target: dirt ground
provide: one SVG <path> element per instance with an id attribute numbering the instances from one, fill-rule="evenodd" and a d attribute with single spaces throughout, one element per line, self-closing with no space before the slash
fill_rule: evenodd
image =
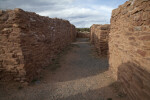
<path id="1" fill-rule="evenodd" d="M 0 100 L 128 100 L 126 96 L 123 93 L 119 92 L 119 84 L 118 84 L 111 78 L 111 74 L 108 70 L 108 61 L 107 57 L 97 57 L 92 46 L 90 44 L 88 39 L 82 38 L 78 38 L 77 41 L 73 43 L 71 47 L 67 51 L 61 55 L 53 62 L 56 62 L 50 66 L 52 67 L 47 67 L 43 72 L 40 79 L 36 79 L 28 86 L 23 87 L 16 84 L 5 83 L 0 83 Z M 5 84 L 10 84 L 8 85 Z"/>

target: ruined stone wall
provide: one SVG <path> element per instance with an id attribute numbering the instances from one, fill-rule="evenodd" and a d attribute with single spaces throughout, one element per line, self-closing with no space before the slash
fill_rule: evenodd
<path id="1" fill-rule="evenodd" d="M 43 17 L 31 12 L 26 12 L 20 9 L 16 9 L 14 10 L 0 11 L 0 79 L 4 77 L 10 76 L 9 77 L 9 79 L 12 79 L 23 82 L 26 81 L 30 81 L 35 78 L 39 76 L 38 75 L 43 67 L 49 66 L 50 68 L 50 65 L 60 51 L 65 47 L 75 40 L 76 36 L 76 31 L 75 26 L 69 23 L 70 22 L 65 20 L 59 19 L 52 19 L 47 17 Z"/>
<path id="2" fill-rule="evenodd" d="M 90 33 L 88 32 L 77 32 L 77 37 L 80 38 L 90 38 Z"/>
<path id="3" fill-rule="evenodd" d="M 123 84 L 122 87 L 123 91 L 127 93 L 130 99 L 131 100 L 149 100 L 150 98 L 150 47 L 150 1 L 148 0 L 132 0 L 128 1 L 124 4 L 120 6 L 117 9 L 113 10 L 111 20 L 111 29 L 109 37 L 109 52 L 110 56 L 109 60 L 110 68 L 115 79 L 117 79 Z"/>
<path id="4" fill-rule="evenodd" d="M 93 24 L 95 25 L 92 25 L 90 29 L 91 29 L 90 37 L 91 43 L 93 43 L 95 47 L 97 52 L 98 52 L 98 55 L 107 55 L 108 51 L 108 37 L 110 29 L 110 25 L 106 24 L 107 25 L 99 25 Z"/>
<path id="5" fill-rule="evenodd" d="M 94 41 L 94 33 L 97 31 L 95 30 L 98 25 L 99 27 L 99 24 L 93 24 L 90 28 L 90 41 L 93 45 Z"/>

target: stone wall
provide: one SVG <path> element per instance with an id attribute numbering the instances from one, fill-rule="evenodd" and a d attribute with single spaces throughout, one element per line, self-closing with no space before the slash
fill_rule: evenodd
<path id="1" fill-rule="evenodd" d="M 88 32 L 77 32 L 77 37 L 80 38 L 90 38 L 90 33 Z"/>
<path id="2" fill-rule="evenodd" d="M 119 80 L 123 85 L 122 86 L 123 91 L 127 93 L 129 96 L 130 100 L 149 100 L 150 98 L 150 47 L 150 0 L 131 0 L 129 1 L 128 1 L 124 4 L 120 6 L 117 9 L 113 10 L 111 20 L 111 29 L 109 37 L 109 51 L 110 57 L 109 59 L 110 69 L 114 78 Z"/>
<path id="3" fill-rule="evenodd" d="M 90 35 L 90 39 L 91 43 L 93 43 L 95 47 L 97 52 L 98 52 L 98 55 L 107 55 L 108 51 L 108 38 L 110 30 L 110 25 L 106 24 L 107 25 L 99 25 L 95 24 L 91 26 L 90 31 L 91 29 Z"/>
<path id="4" fill-rule="evenodd" d="M 26 12 L 20 9 L 13 9 L 15 10 L 0 11 L 0 79 L 3 78 L 10 76 L 6 79 L 12 79 L 18 81 L 24 82 L 25 81 L 30 81 L 37 77 L 41 71 L 42 68 L 50 65 L 60 51 L 65 47 L 75 40 L 76 36 L 76 31 L 75 26 L 69 23 L 70 22 L 65 20 L 59 19 L 53 19 L 46 17 L 37 15 L 37 14 L 30 12 Z"/>
<path id="5" fill-rule="evenodd" d="M 90 28 L 90 41 L 93 45 L 94 41 L 94 34 L 96 31 L 96 27 L 100 25 L 98 24 L 93 24 Z"/>

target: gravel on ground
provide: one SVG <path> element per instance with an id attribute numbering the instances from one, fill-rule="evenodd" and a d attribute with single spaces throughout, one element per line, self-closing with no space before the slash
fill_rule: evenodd
<path id="1" fill-rule="evenodd" d="M 118 92 L 116 83 L 115 82 L 111 77 L 111 73 L 108 70 L 109 65 L 108 64 L 108 58 L 106 57 L 97 57 L 92 46 L 87 38 L 78 38 L 76 42 L 72 43 L 72 48 L 66 53 L 60 57 L 59 61 L 57 63 L 61 66 L 54 70 L 51 70 L 51 68 L 47 68 L 43 71 L 42 78 L 38 80 L 35 80 L 34 83 L 28 86 L 24 87 L 15 87 L 17 86 L 11 87 L 6 86 L 5 88 L 6 84 L 0 84 L 0 100 L 129 100 L 121 95 L 118 94 L 122 94 Z M 54 63 L 52 66 L 55 67 Z"/>

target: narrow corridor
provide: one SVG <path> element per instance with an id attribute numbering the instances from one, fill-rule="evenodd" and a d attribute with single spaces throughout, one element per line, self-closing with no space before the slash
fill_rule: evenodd
<path id="1" fill-rule="evenodd" d="M 115 82 L 111 78 L 111 74 L 108 70 L 108 59 L 105 57 L 97 57 L 94 55 L 94 51 L 92 46 L 90 44 L 88 39 L 84 38 L 79 38 L 78 40 L 71 45 L 73 45 L 71 49 L 65 54 L 61 57 L 59 62 L 58 63 L 60 64 L 60 68 L 56 68 L 58 69 L 52 71 L 50 68 L 46 68 L 44 72 L 44 78 L 40 80 L 35 82 L 35 84 L 27 87 L 20 90 L 16 89 L 11 89 L 8 91 L 3 88 L 0 87 L 0 89 L 4 89 L 5 90 L 0 90 L 1 91 L 0 96 L 1 100 L 126 100 L 126 99 L 119 97 L 111 85 Z"/>

